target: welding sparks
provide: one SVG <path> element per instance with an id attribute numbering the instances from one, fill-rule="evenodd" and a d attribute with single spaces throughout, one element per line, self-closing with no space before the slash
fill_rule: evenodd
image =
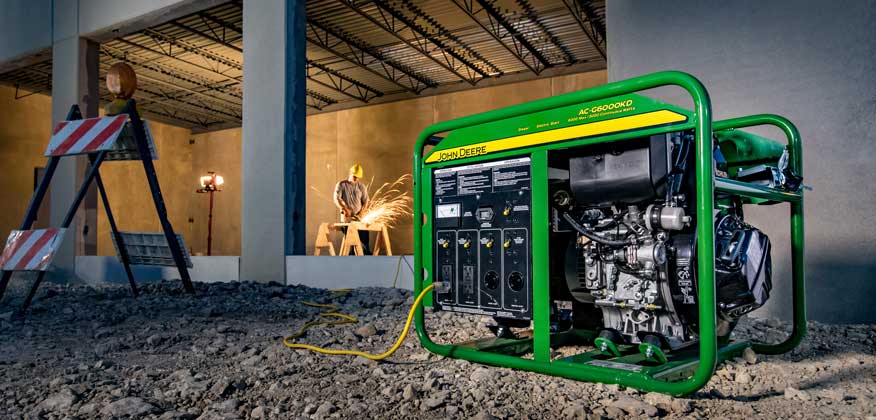
<path id="1" fill-rule="evenodd" d="M 359 221 L 366 224 L 382 224 L 388 228 L 392 227 L 405 217 L 411 217 L 413 199 L 404 192 L 409 189 L 404 185 L 413 178 L 409 174 L 405 174 L 393 182 L 382 184 L 377 190 L 372 192 L 373 178 L 365 187 L 369 191 L 370 199 L 364 212 L 360 214 Z M 319 198 L 334 202 L 330 194 L 326 194 L 315 186 L 309 187 Z M 331 167 L 327 163 L 326 168 L 327 172 L 331 172 Z"/>
<path id="2" fill-rule="evenodd" d="M 410 217 L 412 213 L 412 199 L 405 191 L 404 184 L 412 179 L 409 174 L 405 174 L 392 183 L 385 183 L 372 193 L 368 204 L 363 214 L 360 215 L 360 221 L 367 224 L 382 224 L 388 228 L 392 227 L 399 221 L 406 217 Z M 372 182 L 367 186 L 370 191 L 373 178 Z"/>

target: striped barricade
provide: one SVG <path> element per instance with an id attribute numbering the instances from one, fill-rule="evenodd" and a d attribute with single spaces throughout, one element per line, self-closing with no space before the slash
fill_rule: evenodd
<path id="1" fill-rule="evenodd" d="M 36 230 L 13 230 L 8 238 L 3 252 L 0 256 L 0 269 L 7 271 L 46 271 L 63 240 L 66 229 L 60 228 L 49 228 Z"/>
<path id="2" fill-rule="evenodd" d="M 94 153 L 104 150 L 108 151 L 106 160 L 133 160 L 139 158 L 131 124 L 127 122 L 128 114 L 58 122 L 54 130 L 48 146 L 45 152 L 45 156 L 63 156 Z M 147 122 L 143 121 L 144 128 L 147 138 L 152 159 L 157 159 L 153 138 Z"/>

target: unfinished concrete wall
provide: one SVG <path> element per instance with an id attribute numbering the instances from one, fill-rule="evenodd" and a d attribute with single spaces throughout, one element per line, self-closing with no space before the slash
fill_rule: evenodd
<path id="1" fill-rule="evenodd" d="M 0 178 L 0 196 L 2 200 L 0 207 L 0 234 L 4 243 L 10 230 L 18 229 L 34 190 L 34 168 L 46 166 L 47 160 L 43 155 L 51 133 L 51 97 L 38 94 L 15 100 L 15 89 L 7 86 L 0 86 L 0 167 L 2 171 Z M 45 220 L 38 220 L 37 226 L 45 226 L 49 212 L 45 211 L 40 213 Z M 46 210 L 48 203 L 43 203 Z"/>
<path id="2" fill-rule="evenodd" d="M 338 221 L 338 212 L 332 202 L 332 195 L 335 184 L 348 167 L 339 167 L 338 158 L 338 122 L 340 113 L 334 112 L 309 116 L 306 121 L 307 133 L 307 179 L 308 187 L 306 200 L 307 204 L 306 210 L 308 247 L 307 254 L 312 256 L 314 252 L 314 240 L 319 223 Z M 336 250 L 340 242 L 336 239 Z"/>
<path id="3" fill-rule="evenodd" d="M 804 183 L 813 188 L 805 193 L 807 285 L 810 318 L 830 322 L 876 322 L 876 310 L 871 302 L 876 292 L 876 226 L 872 209 L 876 206 L 876 184 L 870 181 L 874 176 L 873 157 L 876 152 L 876 38 L 872 19 L 876 18 L 876 0 L 845 2 L 841 4 L 811 0 L 789 3 L 747 0 L 734 2 L 679 0 L 670 3 L 623 0 L 607 2 L 610 80 L 614 81 L 660 70 L 675 69 L 689 72 L 704 82 L 710 93 L 716 119 L 759 113 L 776 113 L 790 118 L 800 130 L 804 151 Z M 773 241 L 773 293 L 765 311 L 771 315 L 790 314 L 788 220 L 787 206 L 745 210 L 753 223 L 765 228 Z M 659 98 L 688 103 L 676 92 L 661 92 Z M 780 138 L 777 129 L 762 132 Z"/>
<path id="4" fill-rule="evenodd" d="M 241 162 L 241 128 L 236 128 L 191 136 L 194 142 L 191 148 L 191 182 L 193 186 L 190 191 L 188 213 L 192 220 L 188 245 L 195 254 L 206 254 L 207 248 L 209 201 L 209 194 L 194 193 L 198 178 L 212 171 L 224 177 L 224 183 L 214 195 L 212 248 L 212 255 L 240 255 L 241 237 L 241 199 L 242 195 Z"/>

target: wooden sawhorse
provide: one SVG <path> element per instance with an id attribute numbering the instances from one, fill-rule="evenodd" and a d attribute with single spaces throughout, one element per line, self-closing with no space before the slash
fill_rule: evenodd
<path id="1" fill-rule="evenodd" d="M 319 226 L 315 243 L 315 248 L 314 255 L 318 256 L 321 255 L 322 249 L 326 248 L 331 256 L 336 256 L 334 245 L 331 240 L 330 235 L 331 231 L 342 231 L 346 227 L 346 233 L 344 236 L 340 249 L 340 256 L 347 256 L 352 250 L 356 256 L 364 256 L 363 245 L 360 240 L 359 235 L 359 231 L 369 231 L 378 232 L 378 236 L 373 250 L 372 255 L 379 255 L 383 248 L 384 255 L 391 256 L 392 252 L 388 229 L 384 224 L 367 224 L 360 222 L 349 222 L 347 223 L 323 223 Z"/>

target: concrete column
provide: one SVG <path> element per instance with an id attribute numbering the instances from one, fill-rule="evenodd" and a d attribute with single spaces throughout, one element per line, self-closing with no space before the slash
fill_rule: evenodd
<path id="1" fill-rule="evenodd" d="M 304 82 L 304 0 L 264 0 L 244 2 L 243 24 L 244 28 L 244 76 L 242 170 L 243 183 L 242 204 L 241 279 L 265 282 L 272 281 L 285 282 L 285 256 L 304 253 L 304 197 L 306 188 L 304 150 L 305 133 Z"/>
<path id="2" fill-rule="evenodd" d="M 99 75 L 98 55 L 98 45 L 92 42 L 79 37 L 78 24 L 78 1 L 54 2 L 53 11 L 53 28 L 52 117 L 54 123 L 65 119 L 71 105 L 79 104 L 84 117 L 98 116 L 99 97 L 98 82 Z M 52 180 L 50 206 L 50 221 L 52 226 L 60 225 L 79 187 L 85 158 L 63 158 L 60 163 Z M 75 218 L 68 232 L 64 242 L 54 261 L 58 278 L 63 279 L 75 275 L 75 257 L 78 248 L 83 251 L 85 242 L 82 235 L 84 218 Z M 96 226 L 92 225 L 91 229 L 93 235 Z"/>

